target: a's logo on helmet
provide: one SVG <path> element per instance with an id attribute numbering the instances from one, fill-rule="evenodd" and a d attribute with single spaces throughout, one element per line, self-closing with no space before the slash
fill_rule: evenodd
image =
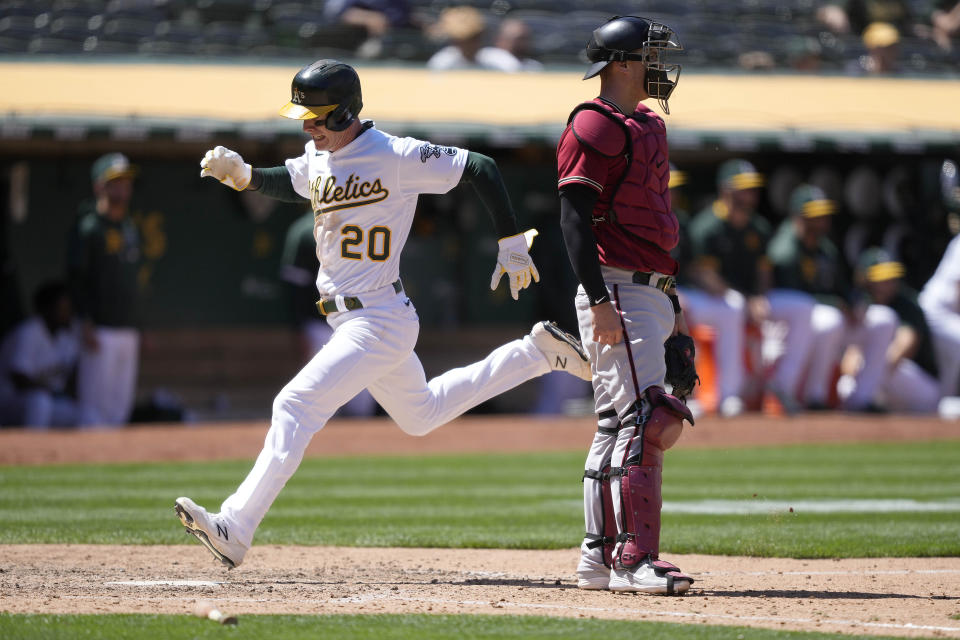
<path id="1" fill-rule="evenodd" d="M 305 93 L 298 89 L 299 88 L 294 87 L 292 91 L 292 102 L 298 104 L 302 104 L 305 98 Z"/>

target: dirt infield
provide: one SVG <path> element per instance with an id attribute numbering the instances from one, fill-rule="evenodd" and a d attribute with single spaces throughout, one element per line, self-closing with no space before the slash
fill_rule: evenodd
<path id="1" fill-rule="evenodd" d="M 0 611 L 62 613 L 152 612 L 188 614 L 198 599 L 212 599 L 232 613 L 499 613 L 736 625 L 863 634 L 960 638 L 960 558 L 807 560 L 688 556 L 668 557 L 697 579 L 692 591 L 683 599 L 580 591 L 575 586 L 576 549 L 552 551 L 328 548 L 324 547 L 254 546 L 242 568 L 227 573 L 198 544 L 185 546 L 0 545 Z M 0 464 L 18 464 L 254 458 L 266 432 L 263 424 L 155 427 L 121 430 L 39 434 L 14 431 L 0 432 Z M 334 421 L 313 440 L 308 456 L 498 451 L 585 450 L 595 428 L 591 419 L 536 419 L 514 416 L 491 419 L 465 418 L 424 438 L 408 437 L 385 420 Z M 837 415 L 774 420 L 756 416 L 730 421 L 704 419 L 683 434 L 679 447 L 741 446 L 807 442 L 959 439 L 960 423 Z"/>
<path id="2" fill-rule="evenodd" d="M 697 581 L 688 596 L 677 598 L 579 591 L 572 576 L 577 550 L 545 551 L 419 549 L 382 549 L 262 546 L 253 548 L 242 568 L 228 572 L 218 566 L 201 546 L 0 545 L 0 609 L 13 612 L 84 613 L 130 612 L 188 614 L 198 599 L 214 599 L 223 610 L 239 614 L 268 613 L 499 613 L 755 626 L 771 628 L 905 636 L 960 637 L 960 623 L 949 616 L 960 613 L 960 558 L 937 559 L 774 560 L 702 556 L 677 556 L 670 559 L 692 570 Z"/>

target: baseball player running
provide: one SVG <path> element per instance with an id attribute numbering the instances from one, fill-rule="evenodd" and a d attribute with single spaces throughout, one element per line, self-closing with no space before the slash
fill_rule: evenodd
<path id="1" fill-rule="evenodd" d="M 663 120 L 641 102 L 652 97 L 669 113 L 667 104 L 681 67 L 666 62 L 667 51 L 681 49 L 670 28 L 645 17 L 615 17 L 595 30 L 585 52 L 593 63 L 583 78 L 601 77 L 600 97 L 574 108 L 557 150 L 562 229 L 571 264 L 581 284 L 575 299 L 581 337 L 591 361 L 598 430 L 587 457 L 584 478 L 585 535 L 577 571 L 579 588 L 670 594 L 686 592 L 693 581 L 675 566 L 659 559 L 662 454 L 679 439 L 683 419 L 694 421 L 685 404 L 664 390 L 664 343 L 670 335 L 687 331 L 674 286 L 678 265 L 668 253 L 678 242 L 678 223 L 670 205 L 668 151 Z"/>
<path id="2" fill-rule="evenodd" d="M 536 324 L 529 335 L 497 348 L 482 361 L 444 373 L 428 382 L 414 349 L 420 328 L 417 314 L 399 279 L 399 256 L 409 233 L 419 194 L 444 193 L 463 182 L 471 182 L 490 213 L 501 239 L 491 289 L 506 275 L 513 298 L 539 277 L 528 251 L 536 230 L 520 231 L 500 174 L 493 159 L 467 150 L 389 135 L 357 117 L 362 107 L 360 79 L 352 66 L 333 60 L 320 60 L 301 69 L 293 79 L 291 101 L 280 110 L 282 116 L 303 121 L 303 129 L 310 137 L 303 155 L 274 168 L 254 169 L 236 153 L 220 146 L 208 152 L 201 162 L 201 176 L 210 176 L 237 190 L 253 189 L 275 198 L 293 201 L 309 198 L 315 215 L 314 233 L 320 266 L 316 282 L 321 297 L 316 306 L 335 330 L 329 341 L 280 392 L 273 404 L 272 421 L 261 452 L 248 476 L 214 515 L 185 497 L 177 498 L 175 509 L 183 525 L 229 569 L 240 565 L 266 512 L 299 464 L 311 438 L 341 406 L 365 388 L 406 433 L 423 436 L 485 400 L 554 369 L 590 379 L 589 364 L 577 340 L 546 321 Z"/>

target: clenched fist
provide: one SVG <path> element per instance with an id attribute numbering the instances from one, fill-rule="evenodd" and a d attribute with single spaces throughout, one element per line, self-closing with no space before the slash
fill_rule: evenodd
<path id="1" fill-rule="evenodd" d="M 213 177 L 222 183 L 238 191 L 242 191 L 248 186 L 252 176 L 252 166 L 243 162 L 243 158 L 237 153 L 222 146 L 218 146 L 211 150 L 207 151 L 200 164 L 202 169 L 200 177 Z"/>

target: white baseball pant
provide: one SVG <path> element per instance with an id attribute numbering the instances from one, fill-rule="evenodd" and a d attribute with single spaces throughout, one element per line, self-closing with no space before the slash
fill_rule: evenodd
<path id="1" fill-rule="evenodd" d="M 376 403 L 369 391 L 363 390 L 342 406 L 338 412 L 339 416 L 360 417 L 375 415 L 376 410 Z M 320 351 L 333 334 L 334 330 L 328 323 L 318 319 L 305 322 L 303 329 L 311 350 L 314 354 Z"/>
<path id="2" fill-rule="evenodd" d="M 812 317 L 815 301 L 812 296 L 799 290 L 773 289 L 766 294 L 770 309 L 769 322 L 785 327 L 782 344 L 778 343 L 774 350 L 778 355 L 770 382 L 772 386 L 792 399 L 796 399 L 810 348 L 814 339 Z M 768 342 L 768 336 L 777 333 L 765 322 L 764 333 L 764 341 Z M 770 351 L 769 347 L 765 346 L 764 351 Z"/>
<path id="3" fill-rule="evenodd" d="M 937 413 L 939 402 L 941 397 L 939 381 L 913 361 L 908 359 L 903 359 L 887 377 L 883 386 L 887 409 L 896 412 L 925 413 Z"/>
<path id="4" fill-rule="evenodd" d="M 714 356 L 718 373 L 719 406 L 728 397 L 739 397 L 743 394 L 744 378 L 744 340 L 746 319 L 745 300 L 744 295 L 733 289 L 728 289 L 723 296 L 712 295 L 699 289 L 684 287 L 679 291 L 685 316 L 689 325 L 705 325 L 713 329 L 715 335 L 714 346 Z"/>
<path id="5" fill-rule="evenodd" d="M 77 378 L 77 392 L 81 423 L 86 426 L 122 426 L 129 420 L 134 404 L 139 363 L 139 333 L 136 329 L 128 328 L 96 327 L 95 334 L 99 345 L 96 350 L 81 349 Z"/>
<path id="6" fill-rule="evenodd" d="M 863 366 L 855 377 L 853 388 L 844 402 L 845 409 L 862 409 L 876 400 L 878 392 L 882 389 L 887 375 L 886 354 L 898 325 L 897 315 L 891 308 L 879 305 L 871 305 L 867 308 L 862 321 L 853 327 L 849 325 L 841 310 L 830 305 L 816 304 L 812 318 L 814 339 L 810 354 L 803 397 L 807 403 L 825 403 L 828 397 L 835 366 L 839 361 L 846 346 L 854 344 L 860 347 L 863 358 Z"/>
<path id="7" fill-rule="evenodd" d="M 19 426 L 37 430 L 47 429 L 51 427 L 70 427 L 78 425 L 79 415 L 78 405 L 72 398 L 56 395 L 45 389 L 34 389 L 20 392 L 0 395 L 0 425 Z"/>
<path id="8" fill-rule="evenodd" d="M 949 309 L 935 304 L 928 303 L 924 305 L 925 300 L 922 295 L 920 299 L 931 333 L 935 349 L 942 396 L 960 396 L 960 316 Z"/>
<path id="9" fill-rule="evenodd" d="M 528 336 L 497 348 L 482 361 L 449 371 L 427 382 L 422 365 L 414 352 L 419 330 L 419 320 L 410 299 L 388 286 L 359 296 L 365 308 L 328 315 L 334 333 L 327 343 L 281 391 L 274 401 L 272 419 L 263 448 L 249 474 L 236 491 L 222 503 L 220 513 L 234 529 L 237 541 L 249 546 L 262 519 L 287 481 L 298 468 L 311 437 L 322 428 L 338 408 L 366 388 L 403 431 L 413 435 L 424 435 L 477 405 L 528 380 L 551 370 L 549 363 Z"/>
<path id="10" fill-rule="evenodd" d="M 620 311 L 625 333 L 624 340 L 615 345 L 602 345 L 594 341 L 590 322 L 589 299 L 581 286 L 575 299 L 582 344 L 590 358 L 594 375 L 593 380 L 596 414 L 606 414 L 612 409 L 618 417 L 606 420 L 607 426 L 615 426 L 617 422 L 635 419 L 641 394 L 651 386 L 663 386 L 666 369 L 663 344 L 673 331 L 675 316 L 670 299 L 661 291 L 651 286 L 635 284 L 632 280 L 632 272 L 603 266 L 602 272 L 612 298 Z M 627 448 L 633 434 L 633 429 L 621 429 L 616 436 L 598 432 L 589 451 L 585 468 L 600 471 L 608 461 L 613 467 L 621 467 L 628 454 Z M 592 482 L 584 481 L 584 508 L 586 532 L 603 533 L 602 504 L 600 493 Z M 603 547 L 589 548 L 586 538 L 581 546 L 581 558 L 577 571 L 603 570 Z M 620 532 L 624 531 L 620 495 L 620 478 L 610 479 L 616 523 Z"/>

